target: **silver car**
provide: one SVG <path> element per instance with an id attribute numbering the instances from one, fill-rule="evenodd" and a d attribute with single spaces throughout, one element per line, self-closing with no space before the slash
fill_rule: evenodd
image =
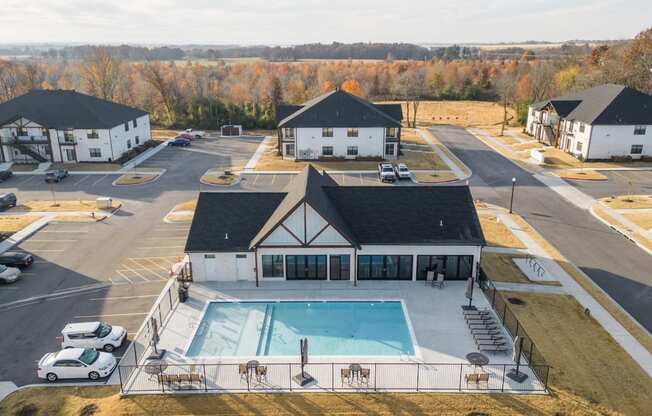
<path id="1" fill-rule="evenodd" d="M 3 266 L 5 265 L 0 265 L 0 282 L 7 283 L 12 283 L 16 281 L 21 276 L 21 271 L 17 268 L 9 267 Z"/>

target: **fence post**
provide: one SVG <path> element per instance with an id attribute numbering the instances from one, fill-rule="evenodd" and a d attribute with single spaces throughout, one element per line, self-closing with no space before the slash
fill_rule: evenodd
<path id="1" fill-rule="evenodd" d="M 528 359 L 528 363 L 531 365 L 535 365 L 534 364 L 532 360 L 533 351 L 534 347 L 534 343 L 533 343 L 532 339 L 530 339 L 530 343 L 531 343 L 529 355 Z"/>
<path id="2" fill-rule="evenodd" d="M 505 377 L 506 369 L 506 364 L 503 364 L 503 370 L 502 381 L 501 392 L 504 392 Z"/>
<path id="3" fill-rule="evenodd" d="M 135 338 L 132 342 L 133 347 L 134 351 L 134 356 L 135 360 L 134 364 L 137 365 L 138 365 L 138 361 L 137 348 L 137 341 Z"/>
<path id="4" fill-rule="evenodd" d="M 503 326 L 505 325 L 506 315 L 507 308 L 507 304 L 505 303 L 504 302 L 503 314 L 502 318 L 502 322 Z"/>
<path id="5" fill-rule="evenodd" d="M 377 363 L 374 363 L 374 391 L 377 391 Z"/>
<path id="6" fill-rule="evenodd" d="M 519 322 L 520 321 L 516 320 L 516 332 L 515 337 L 518 336 L 519 328 Z"/>
<path id="7" fill-rule="evenodd" d="M 331 363 L 331 373 L 332 387 L 332 391 L 335 391 L 334 384 L 335 384 L 334 371 L 334 363 Z"/>
<path id="8" fill-rule="evenodd" d="M 159 330 L 162 329 L 163 324 L 163 320 L 162 317 L 160 303 L 157 307 L 159 316 Z"/>
<path id="9" fill-rule="evenodd" d="M 460 368 L 459 375 L 459 380 L 458 391 L 462 392 L 460 391 L 462 391 L 461 385 L 462 387 L 462 377 L 463 365 L 461 364 L 459 364 Z"/>
<path id="10" fill-rule="evenodd" d="M 420 370 L 419 372 L 420 366 L 419 362 L 418 364 L 417 362 L 417 369 L 416 386 L 416 390 L 418 393 L 419 389 L 419 376 Z"/>
<path id="11" fill-rule="evenodd" d="M 291 372 L 292 374 L 291 366 L 291 362 L 289 365 L 288 363 L 289 375 L 289 390 L 292 391 L 292 377 Z"/>
<path id="12" fill-rule="evenodd" d="M 550 369 L 550 366 L 546 366 L 546 375 L 544 385 L 545 390 L 547 390 L 548 381 Z"/>
<path id="13" fill-rule="evenodd" d="M 172 296 L 172 286 L 174 286 L 175 285 L 171 285 L 168 289 L 168 297 L 170 305 L 171 310 L 172 308 L 173 303 Z"/>
<path id="14" fill-rule="evenodd" d="M 495 301 L 496 293 L 496 289 L 497 288 L 493 287 L 492 294 L 492 308 L 495 308 Z"/>
<path id="15" fill-rule="evenodd" d="M 202 365 L 203 369 L 203 373 L 204 383 L 205 392 L 207 392 L 207 381 L 206 366 L 204 362 Z"/>
<path id="16" fill-rule="evenodd" d="M 160 378 L 161 382 L 161 387 L 163 394 L 165 391 L 165 383 L 163 381 L 162 377 Z M 159 364 L 159 374 L 156 376 L 159 377 L 163 374 L 162 364 Z"/>
<path id="17" fill-rule="evenodd" d="M 124 392 L 123 387 L 123 383 L 121 373 L 121 367 L 122 366 L 118 365 L 118 370 L 120 385 L 120 391 L 122 395 Z"/>

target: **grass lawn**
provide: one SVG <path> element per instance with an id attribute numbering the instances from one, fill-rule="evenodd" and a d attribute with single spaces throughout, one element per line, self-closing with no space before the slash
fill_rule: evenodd
<path id="1" fill-rule="evenodd" d="M 436 171 L 434 172 L 419 172 L 413 173 L 415 180 L 420 183 L 437 183 L 448 182 L 453 181 L 458 179 L 456 175 L 451 171 Z"/>
<path id="2" fill-rule="evenodd" d="M 158 173 L 154 174 L 150 173 L 130 173 L 120 176 L 114 183 L 114 185 L 136 185 L 143 184 L 154 181 L 159 177 Z"/>
<path id="3" fill-rule="evenodd" d="M 531 281 L 526 276 L 513 261 L 514 258 L 524 258 L 525 256 L 514 255 L 499 253 L 483 252 L 481 262 L 482 268 L 491 280 L 499 282 L 533 284 L 538 284 L 556 286 L 560 286 L 560 283 L 556 281 Z"/>
<path id="4" fill-rule="evenodd" d="M 19 231 L 42 217 L 29 215 L 30 216 L 0 216 L 0 234 L 12 234 Z"/>
<path id="5" fill-rule="evenodd" d="M 608 177 L 597 171 L 593 170 L 584 170 L 580 171 L 572 170 L 562 170 L 554 172 L 563 179 L 578 180 L 604 181 L 608 180 Z"/>
<path id="6" fill-rule="evenodd" d="M 597 203 L 593 205 L 593 213 L 607 223 L 615 227 L 627 229 L 628 235 L 639 244 L 652 251 L 652 241 L 636 230 L 623 223 L 606 211 L 601 204 Z M 637 224 L 642 227 L 648 222 L 647 214 L 635 214 L 621 214 L 626 218 L 633 220 Z"/>
<path id="7" fill-rule="evenodd" d="M 510 231 L 508 227 L 498 220 L 497 216 L 482 214 L 479 217 L 483 233 L 488 244 L 488 245 L 492 246 L 514 248 L 526 248 L 526 246 Z"/>
<path id="8" fill-rule="evenodd" d="M 12 164 L 11 168 L 9 170 L 13 172 L 27 172 L 35 170 L 38 166 L 38 164 Z"/>
<path id="9" fill-rule="evenodd" d="M 237 181 L 238 176 L 233 174 L 227 174 L 223 171 L 211 171 L 204 174 L 201 178 L 201 182 L 213 185 L 218 185 L 227 186 L 231 185 Z"/>
<path id="10" fill-rule="evenodd" d="M 308 164 L 312 164 L 317 170 L 333 170 L 337 171 L 358 170 L 366 170 L 373 171 L 377 170 L 379 161 L 335 160 L 328 160 L 300 161 L 286 160 L 276 154 L 275 144 L 269 146 L 257 164 L 254 170 L 261 171 L 300 171 Z M 411 170 L 449 170 L 448 166 L 442 161 L 436 153 L 429 151 L 417 151 L 403 150 L 403 155 L 399 156 L 398 160 L 391 163 L 406 163 Z"/>
<path id="11" fill-rule="evenodd" d="M 610 207 L 614 209 L 633 209 L 652 208 L 652 195 L 621 195 L 614 198 L 609 197 L 598 200 L 605 205 Z"/>
<path id="12" fill-rule="evenodd" d="M 631 415 L 640 415 L 649 414 L 652 404 L 652 380 L 638 365 L 594 319 L 584 313 L 584 309 L 572 296 L 528 293 L 502 292 L 506 296 L 515 296 L 525 301 L 524 305 L 509 305 L 537 346 L 549 365 L 553 366 L 549 384 L 559 390 L 583 397 L 594 403 Z"/>
<path id="13" fill-rule="evenodd" d="M 98 210 L 97 205 L 95 200 L 57 200 L 56 203 L 51 200 L 34 200 L 30 201 L 23 201 L 10 211 L 23 212 L 29 211 L 38 212 L 59 212 L 82 211 L 94 211 Z M 112 200 L 112 209 L 118 206 L 120 202 L 116 200 Z"/>
<path id="14" fill-rule="evenodd" d="M 49 170 L 60 169 L 64 169 L 72 172 L 73 171 L 116 171 L 123 167 L 119 164 L 111 163 L 98 163 L 78 162 L 80 163 L 64 164 L 58 163 L 52 164 Z"/>
<path id="15" fill-rule="evenodd" d="M 416 129 L 404 127 L 401 130 L 401 143 L 409 144 L 428 145 L 428 143 L 417 133 Z"/>
<path id="16" fill-rule="evenodd" d="M 467 127 L 486 127 L 502 123 L 503 118 L 503 107 L 499 104 L 493 102 L 477 101 L 421 101 L 417 113 L 417 125 L 423 125 L 446 124 Z M 406 119 L 408 114 L 405 102 L 393 102 L 402 104 L 403 115 Z M 510 121 L 515 119 L 515 110 L 508 108 L 509 117 Z M 410 117 L 412 120 L 412 115 L 410 110 Z"/>
<path id="17" fill-rule="evenodd" d="M 325 394 L 262 394 L 150 395 L 119 397 L 117 387 L 90 387 L 29 388 L 11 394 L 0 405 L 0 414 L 11 416 L 41 416 L 67 415 L 71 416 L 168 415 L 357 415 L 463 415 L 470 416 L 493 415 L 510 416 L 521 415 L 550 416 L 575 415 L 581 416 L 596 415 L 616 415 L 599 406 L 566 392 L 550 395 L 410 393 L 360 394 L 339 393 Z"/>
<path id="18" fill-rule="evenodd" d="M 179 133 L 179 131 L 177 130 L 165 129 L 152 129 L 151 132 L 152 139 L 162 141 L 160 140 L 165 140 L 176 137 Z"/>

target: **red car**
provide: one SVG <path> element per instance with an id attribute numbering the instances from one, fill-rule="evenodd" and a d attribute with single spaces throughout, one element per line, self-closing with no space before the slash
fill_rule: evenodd
<path id="1" fill-rule="evenodd" d="M 175 137 L 175 139 L 181 138 L 189 140 L 193 140 L 195 138 L 192 134 L 186 133 L 182 133 Z"/>

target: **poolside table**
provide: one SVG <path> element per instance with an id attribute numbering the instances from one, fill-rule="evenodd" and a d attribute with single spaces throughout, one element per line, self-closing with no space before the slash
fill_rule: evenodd
<path id="1" fill-rule="evenodd" d="M 144 372 L 150 376 L 150 380 L 154 376 L 161 374 L 168 368 L 168 363 L 164 360 L 151 360 L 145 363 Z"/>
<path id="2" fill-rule="evenodd" d="M 467 353 L 466 358 L 469 362 L 475 366 L 480 366 L 481 368 L 486 365 L 489 364 L 489 358 L 485 355 L 481 353 L 477 352 L 472 352 L 468 354 Z"/>
<path id="3" fill-rule="evenodd" d="M 360 373 L 362 369 L 360 364 L 354 363 L 352 364 L 350 364 L 349 369 L 350 369 L 352 374 L 352 378 L 354 377 L 359 379 Z"/>
<path id="4" fill-rule="evenodd" d="M 251 360 L 246 363 L 246 364 L 248 372 L 247 376 L 250 377 L 250 374 L 248 373 L 255 373 L 256 369 L 260 364 L 259 361 L 255 360 Z"/>

